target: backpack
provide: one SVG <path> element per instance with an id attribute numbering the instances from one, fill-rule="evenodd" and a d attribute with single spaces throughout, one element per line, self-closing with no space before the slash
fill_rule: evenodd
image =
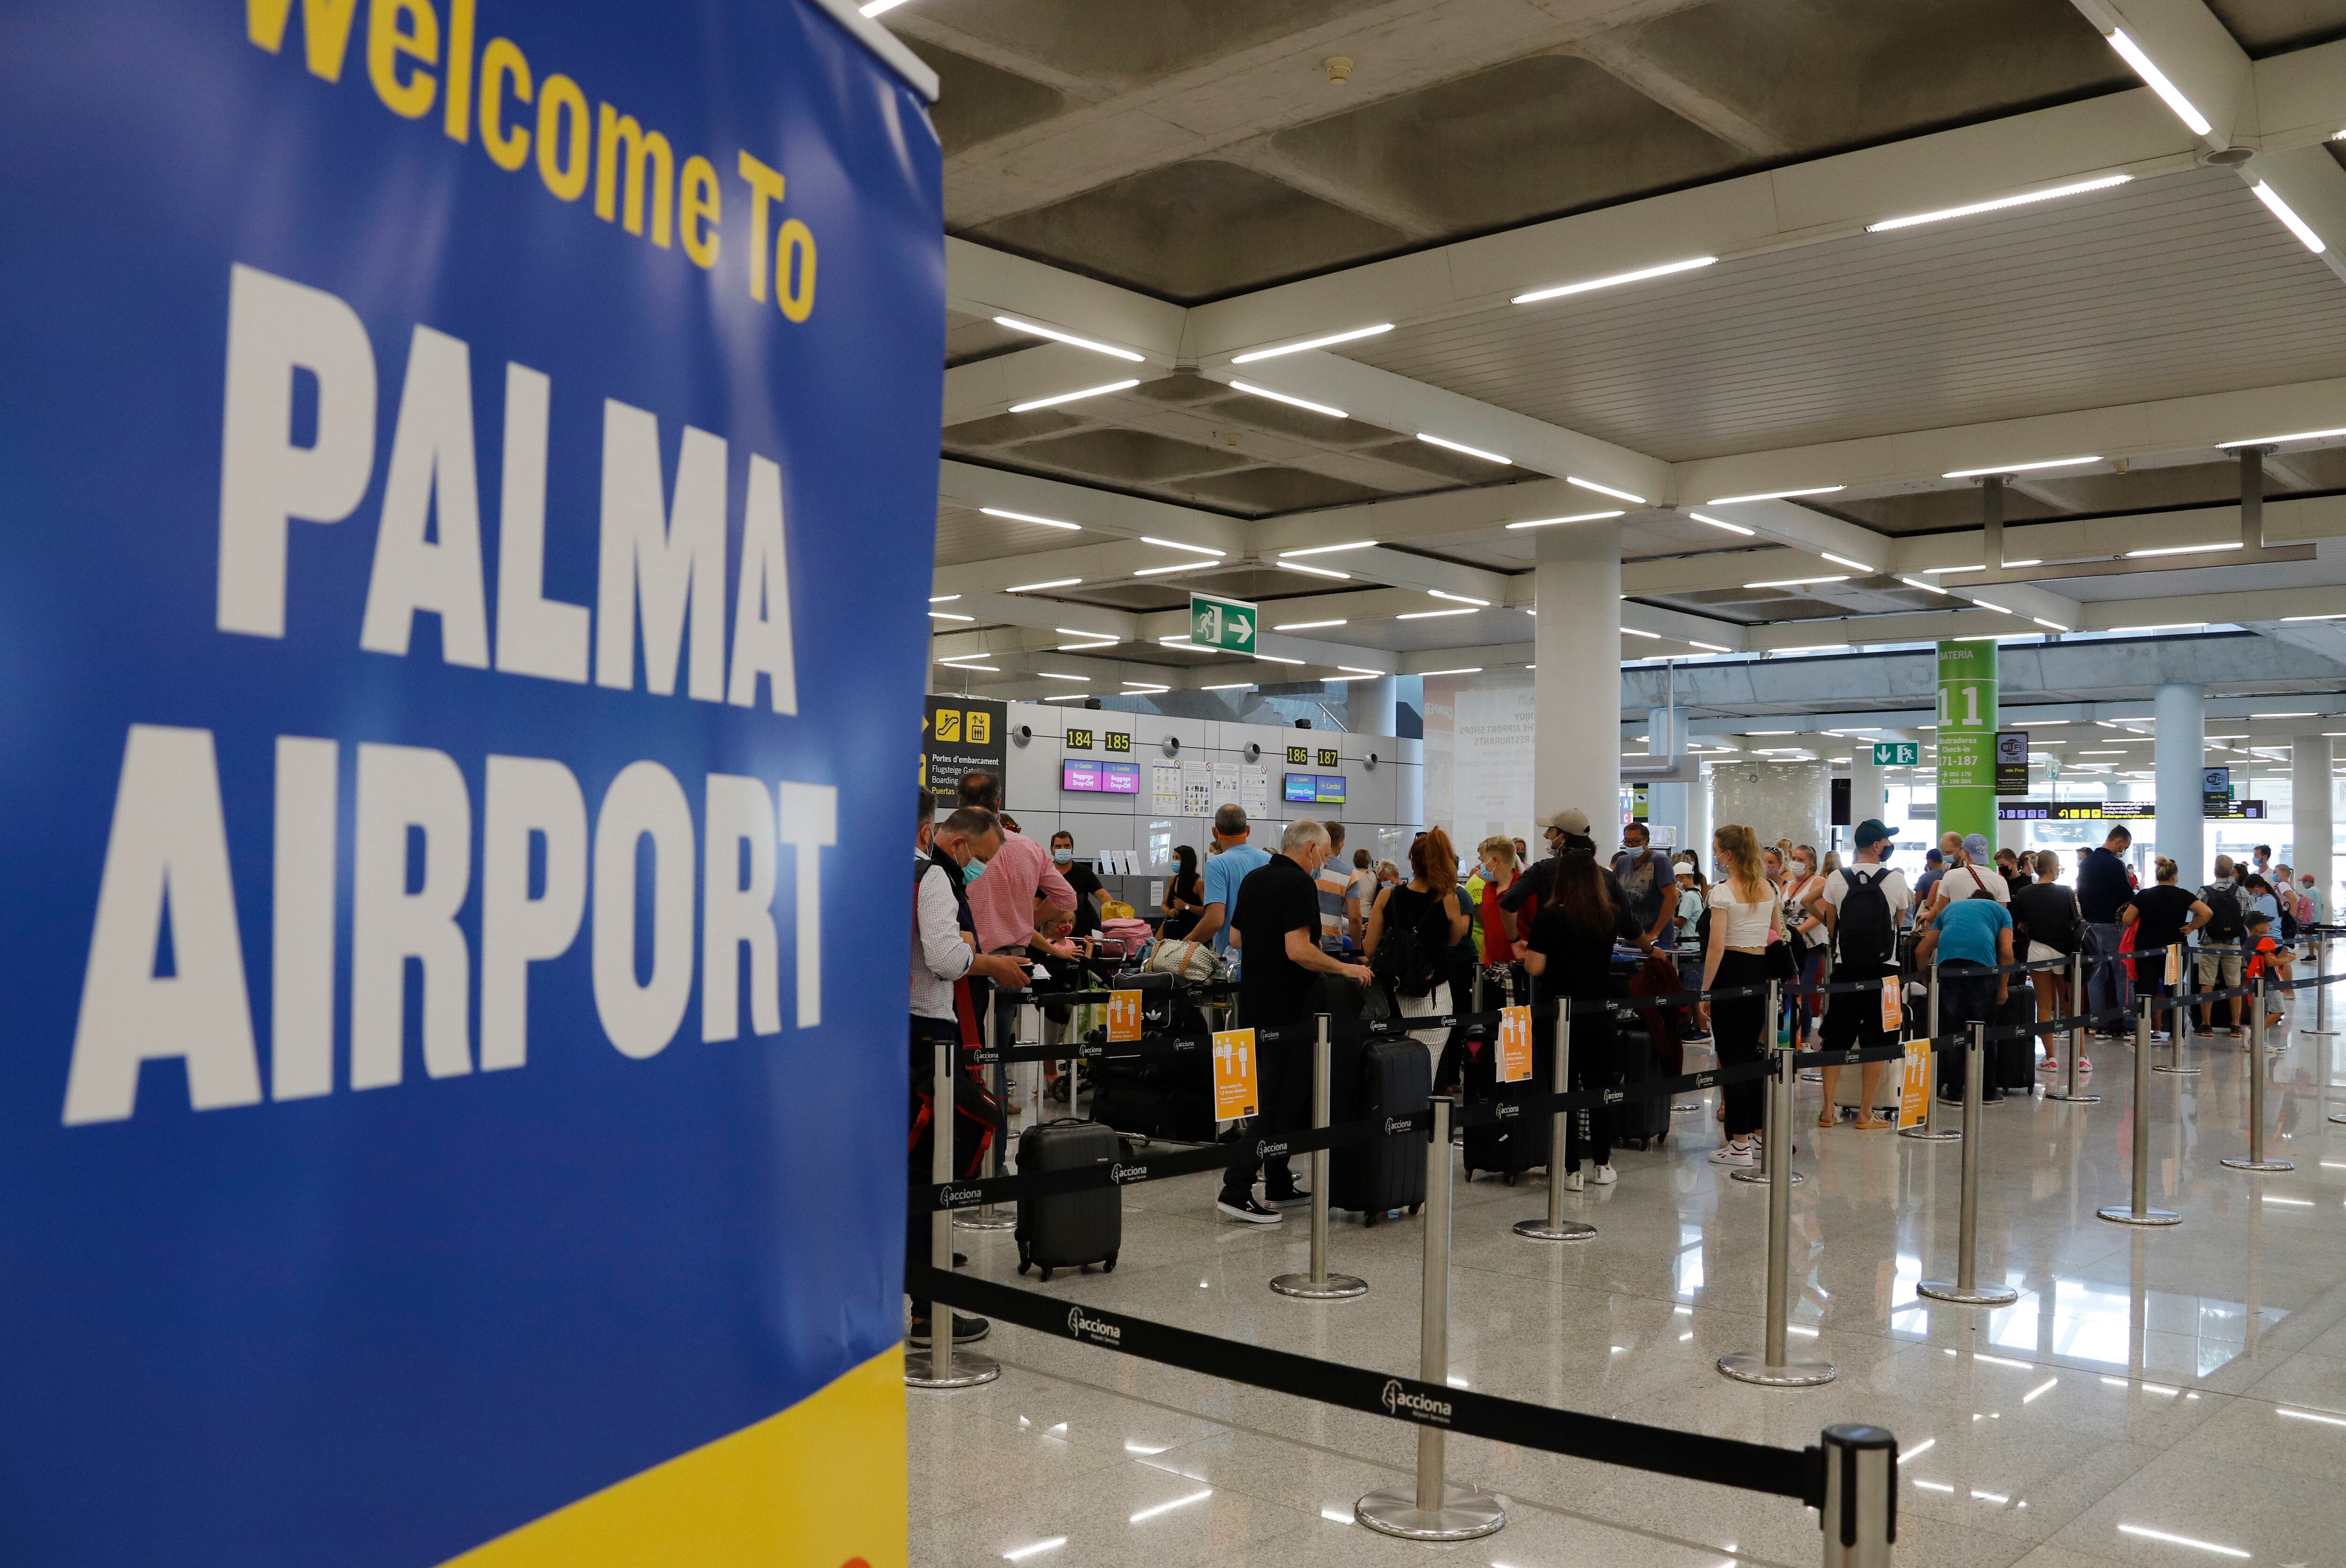
<path id="1" fill-rule="evenodd" d="M 2200 897 L 2211 910 L 2211 918 L 2202 932 L 2207 940 L 2222 944 L 2237 944 L 2245 933 L 2244 919 L 2237 896 L 2228 884 L 2211 884 L 2200 890 Z"/>
<path id="2" fill-rule="evenodd" d="M 1845 891 L 1838 910 L 1837 932 L 1841 962 L 1853 966 L 1888 968 L 1896 957 L 1897 938 L 1893 918 L 1881 883 L 1892 871 L 1884 867 L 1871 880 L 1861 876 L 1855 868 L 1841 868 Z"/>
<path id="3" fill-rule="evenodd" d="M 1447 920 L 1444 903 L 1429 899 L 1427 910 L 1413 922 L 1388 921 L 1372 963 L 1373 972 L 1398 995 L 1415 998 L 1429 995 L 1443 977 L 1436 957 L 1446 942 L 1428 942 L 1424 928 L 1431 918 L 1441 915 L 1446 934 Z"/>

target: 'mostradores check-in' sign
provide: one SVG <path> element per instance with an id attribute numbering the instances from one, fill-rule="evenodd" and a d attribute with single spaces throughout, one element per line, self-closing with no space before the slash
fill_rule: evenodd
<path id="1" fill-rule="evenodd" d="M 1250 653 L 1256 651 L 1257 607 L 1250 604 L 1192 592 L 1190 602 L 1190 639 L 1192 646 Z"/>
<path id="2" fill-rule="evenodd" d="M 268 0 L 193 8 L 93 0 L 12 29 L 0 66 L 8 223 L 1 227 L 0 681 L 6 1050 L 0 1053 L 0 1336 L 26 1350 L 0 1366 L 7 1563 L 440 1564 L 904 1561 L 899 1265 L 905 1061 L 854 1044 L 901 1031 L 902 962 L 847 935 L 887 910 L 850 895 L 841 846 L 903 840 L 922 674 L 922 590 L 902 574 L 932 529 L 942 277 L 937 150 L 919 93 L 822 9 L 785 0 L 585 8 L 515 0 Z"/>

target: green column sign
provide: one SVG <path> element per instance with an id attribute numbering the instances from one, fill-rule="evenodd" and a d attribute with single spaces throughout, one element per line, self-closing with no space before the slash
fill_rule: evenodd
<path id="1" fill-rule="evenodd" d="M 1995 739 L 1999 684 L 1996 644 L 1991 640 L 1940 642 L 1937 658 L 1939 716 L 1937 763 L 1937 823 L 1942 831 L 1982 834 L 1993 840 L 1996 830 Z"/>
<path id="2" fill-rule="evenodd" d="M 1191 646 L 1251 653 L 1256 650 L 1256 606 L 1193 592 L 1190 598 Z"/>

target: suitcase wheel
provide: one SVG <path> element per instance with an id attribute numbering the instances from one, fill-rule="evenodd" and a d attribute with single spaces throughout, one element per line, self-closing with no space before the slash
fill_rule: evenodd
<path id="1" fill-rule="evenodd" d="M 1412 1217 L 1415 1217 L 1421 1212 L 1422 1204 L 1413 1204 L 1408 1207 L 1407 1213 Z"/>
<path id="2" fill-rule="evenodd" d="M 1516 1181 L 1515 1173 L 1505 1173 L 1503 1177 L 1504 1185 L 1510 1186 L 1515 1186 Z"/>
<path id="3" fill-rule="evenodd" d="M 1117 1252 L 1111 1252 L 1103 1261 L 1101 1266 L 1103 1273 L 1112 1273 L 1117 1266 Z"/>
<path id="4" fill-rule="evenodd" d="M 1370 1227 L 1375 1227 L 1379 1222 L 1382 1216 L 1378 1211 L 1372 1210 L 1364 1212 L 1363 1218 L 1364 1225 Z"/>
<path id="5" fill-rule="evenodd" d="M 1023 1241 L 1018 1244 L 1019 1258 L 1017 1271 L 1022 1277 L 1026 1274 L 1032 1266 L 1029 1246 Z"/>
<path id="6" fill-rule="evenodd" d="M 1054 1271 L 1053 1268 L 1046 1266 L 1041 1268 L 1039 1276 L 1040 1282 L 1046 1284 L 1051 1280 Z"/>

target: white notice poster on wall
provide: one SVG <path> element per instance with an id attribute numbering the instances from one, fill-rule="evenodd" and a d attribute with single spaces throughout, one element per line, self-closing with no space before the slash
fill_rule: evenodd
<path id="1" fill-rule="evenodd" d="M 1240 764 L 1239 802 L 1250 816 L 1267 811 L 1270 796 L 1269 769 L 1264 764 Z"/>
<path id="2" fill-rule="evenodd" d="M 1240 765 L 1237 763 L 1218 761 L 1211 765 L 1211 798 L 1213 809 L 1226 803 L 1237 803 L 1239 799 L 1239 785 Z"/>
<path id="3" fill-rule="evenodd" d="M 1175 762 L 1155 762 L 1150 767 L 1150 801 L 1148 809 L 1151 815 L 1168 817 L 1179 813 L 1181 807 L 1181 765 Z"/>
<path id="4" fill-rule="evenodd" d="M 1186 761 L 1180 764 L 1180 803 L 1178 814 L 1187 817 L 1209 817 L 1214 811 L 1213 782 L 1209 765 L 1203 761 Z"/>

